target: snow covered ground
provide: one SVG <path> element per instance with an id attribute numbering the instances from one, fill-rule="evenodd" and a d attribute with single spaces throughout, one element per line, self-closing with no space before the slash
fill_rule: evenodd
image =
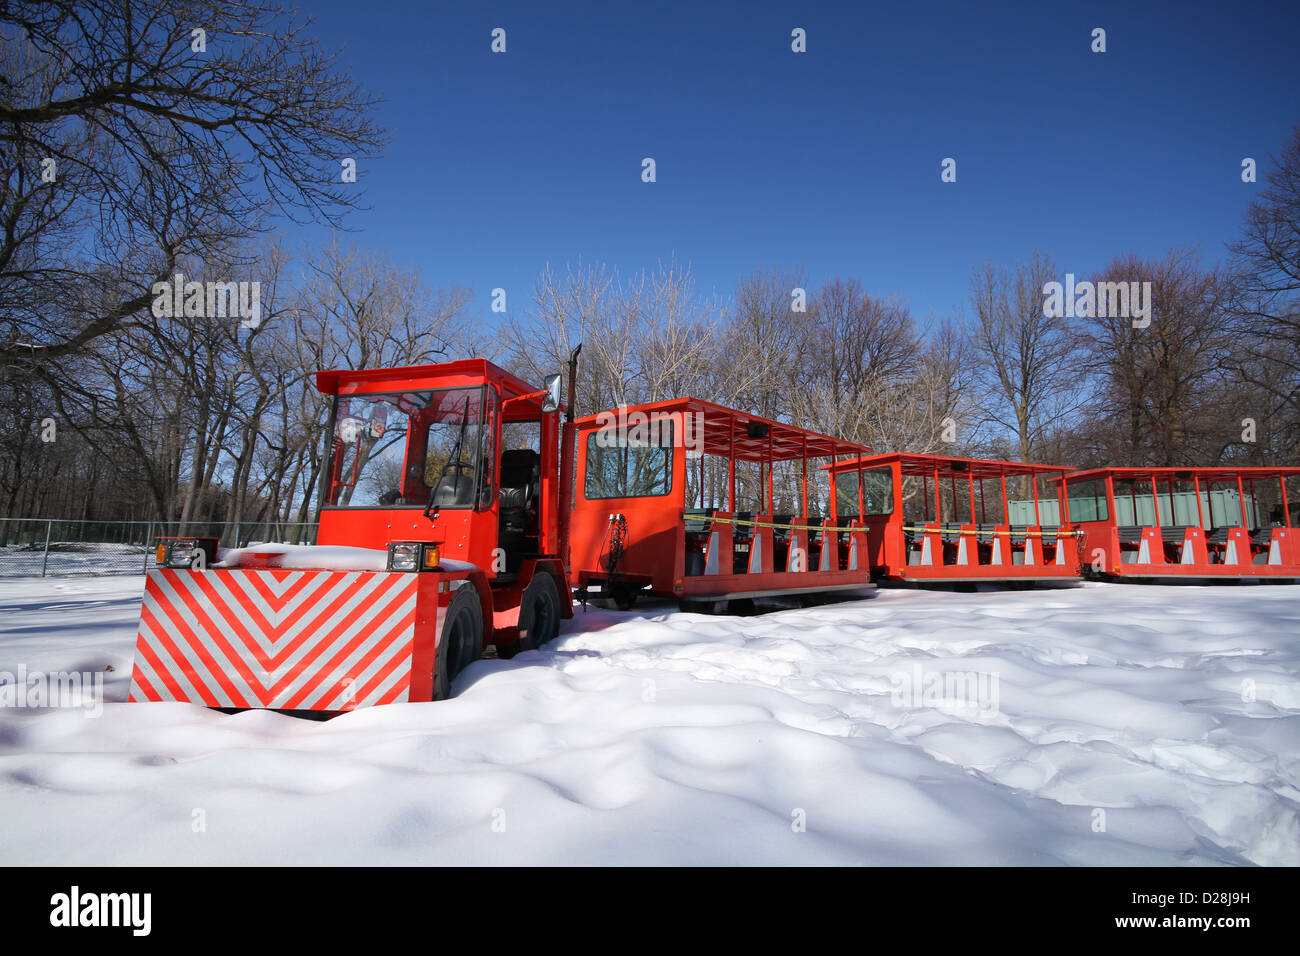
<path id="1" fill-rule="evenodd" d="M 229 716 L 185 704 L 125 704 L 142 577 L 0 581 L 0 671 L 101 673 L 107 704 L 56 708 L 0 707 L 0 864 L 824 863 L 828 864 L 1300 864 L 1300 588 L 1092 585 L 1066 590 L 967 593 L 887 591 L 865 600 L 738 619 L 678 613 L 666 604 L 628 612 L 581 611 L 553 644 L 510 661 L 480 660 L 459 679 L 454 701 L 375 708 L 319 723 L 261 711 Z"/>
<path id="2" fill-rule="evenodd" d="M 43 570 L 51 576 L 78 574 L 90 575 L 143 573 L 154 550 L 146 546 L 120 543 L 51 541 L 47 552 L 44 541 L 39 540 L 31 544 L 0 547 L 0 578 L 21 578 L 42 575 Z"/>

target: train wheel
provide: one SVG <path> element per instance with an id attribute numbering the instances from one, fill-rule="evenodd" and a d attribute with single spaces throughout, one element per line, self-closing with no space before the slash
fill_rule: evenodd
<path id="1" fill-rule="evenodd" d="M 561 616 L 559 596 L 553 579 L 549 573 L 539 572 L 534 575 L 525 591 L 521 601 L 519 620 L 520 637 L 513 647 L 514 653 L 535 649 L 555 638 L 558 633 Z"/>
<path id="2" fill-rule="evenodd" d="M 483 648 L 483 622 L 478 593 L 472 584 L 466 583 L 457 588 L 448 606 L 436 653 L 433 687 L 433 700 L 444 700 L 451 697 L 451 682 L 466 667 L 481 656 Z"/>
<path id="3" fill-rule="evenodd" d="M 626 611 L 631 609 L 637 601 L 639 590 L 624 584 L 615 584 L 610 587 L 604 602 L 606 608 Z"/>
<path id="4" fill-rule="evenodd" d="M 713 614 L 725 613 L 727 602 L 721 601 L 680 598 L 678 602 L 679 611 L 684 613 Z"/>

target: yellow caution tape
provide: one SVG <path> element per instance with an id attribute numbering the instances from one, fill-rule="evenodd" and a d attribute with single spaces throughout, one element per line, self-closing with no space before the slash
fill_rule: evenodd
<path id="1" fill-rule="evenodd" d="M 958 534 L 1054 537 L 1059 536 L 1063 537 L 1078 536 L 1083 533 L 1077 530 L 1039 531 L 1009 531 L 986 530 L 966 531 L 962 530 L 904 526 L 902 530 L 949 535 Z M 808 525 L 788 523 L 761 522 L 749 519 L 730 518 L 715 516 L 690 516 L 688 520 L 779 529 L 822 531 L 827 530 L 825 525 Z M 831 526 L 831 530 L 839 532 L 868 531 L 866 527 Z"/>
<path id="2" fill-rule="evenodd" d="M 691 516 L 690 520 L 696 520 L 736 525 L 743 525 L 756 527 L 781 528 L 796 530 L 805 530 L 820 531 L 827 530 L 824 525 L 810 525 L 761 522 L 749 519 L 697 516 Z M 841 531 L 849 531 L 854 530 L 865 531 L 865 528 L 849 528 L 832 526 L 832 530 Z"/>
<path id="3" fill-rule="evenodd" d="M 1034 536 L 1042 537 L 1049 536 L 1075 536 L 1082 535 L 1081 531 L 1074 530 L 1056 531 L 1033 531 L 1023 530 L 1017 531 L 981 530 L 944 529 L 929 527 L 909 527 L 905 526 L 902 530 L 909 531 L 947 535 L 977 535 Z"/>

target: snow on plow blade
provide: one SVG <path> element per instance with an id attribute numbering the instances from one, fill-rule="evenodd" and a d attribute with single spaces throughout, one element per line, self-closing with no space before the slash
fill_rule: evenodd
<path id="1" fill-rule="evenodd" d="M 148 574 L 138 635 L 130 701 L 186 701 L 211 707 L 336 711 L 430 697 L 437 612 L 420 614 L 419 606 L 436 609 L 439 601 L 418 602 L 419 575 L 372 571 L 210 569 L 206 570 L 154 570 Z"/>

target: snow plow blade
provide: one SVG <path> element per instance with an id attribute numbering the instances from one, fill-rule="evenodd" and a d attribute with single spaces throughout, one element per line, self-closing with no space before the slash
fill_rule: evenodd
<path id="1" fill-rule="evenodd" d="M 215 708 L 259 708 L 337 712 L 386 703 L 431 699 L 436 636 L 441 622 L 439 583 L 434 577 L 382 571 L 230 568 L 201 570 L 159 569 L 148 574 L 137 640 L 130 701 L 185 701 Z"/>

